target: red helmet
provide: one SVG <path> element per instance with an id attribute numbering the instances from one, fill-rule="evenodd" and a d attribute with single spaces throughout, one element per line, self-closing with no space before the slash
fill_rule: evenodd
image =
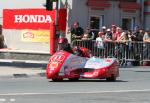
<path id="1" fill-rule="evenodd" d="M 58 41 L 58 43 L 63 43 L 67 44 L 68 42 L 67 38 L 59 38 Z"/>

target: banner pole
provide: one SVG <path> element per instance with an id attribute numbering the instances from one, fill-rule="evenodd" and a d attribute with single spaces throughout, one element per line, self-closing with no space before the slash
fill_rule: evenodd
<path id="1" fill-rule="evenodd" d="M 59 0 L 56 0 L 56 5 L 55 18 L 55 37 L 59 38 L 57 37 L 59 37 L 58 26 L 58 18 L 59 6 Z"/>
<path id="2" fill-rule="evenodd" d="M 50 53 L 52 56 L 55 52 L 55 31 L 54 22 L 50 23 L 50 39 L 49 43 L 50 49 Z"/>

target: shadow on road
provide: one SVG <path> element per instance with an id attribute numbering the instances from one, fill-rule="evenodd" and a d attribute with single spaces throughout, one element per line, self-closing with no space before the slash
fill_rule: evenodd
<path id="1" fill-rule="evenodd" d="M 91 79 L 93 80 L 88 79 L 84 79 L 84 80 L 81 79 L 77 81 L 71 81 L 69 80 L 57 81 L 61 83 L 61 82 L 65 83 L 63 82 L 70 82 L 68 83 L 73 82 L 129 82 L 127 81 L 121 80 L 111 81 L 107 81 L 103 79 L 98 80 L 98 79 L 95 80 Z M 51 80 L 51 81 L 48 82 L 55 82 Z"/>
<path id="2" fill-rule="evenodd" d="M 133 71 L 135 72 L 139 72 L 146 73 L 150 73 L 150 71 Z"/>

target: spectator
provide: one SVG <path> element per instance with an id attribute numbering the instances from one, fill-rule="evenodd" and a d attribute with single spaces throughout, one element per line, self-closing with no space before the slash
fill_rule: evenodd
<path id="1" fill-rule="evenodd" d="M 143 57 L 145 60 L 149 60 L 150 58 L 150 30 L 146 30 L 146 31 L 143 38 L 144 45 L 143 52 Z M 146 61 L 142 64 L 145 66 L 150 66 L 150 61 Z"/>
<path id="2" fill-rule="evenodd" d="M 112 25 L 111 30 L 113 34 L 117 32 L 116 31 L 117 26 L 116 25 Z"/>
<path id="3" fill-rule="evenodd" d="M 117 41 L 120 37 L 122 32 L 122 28 L 118 27 L 116 29 L 116 33 L 114 35 L 114 39 L 113 37 L 114 41 Z"/>
<path id="4" fill-rule="evenodd" d="M 120 37 L 119 37 L 117 41 L 119 42 L 118 46 L 117 50 L 118 48 L 118 57 L 120 60 L 121 65 L 125 65 L 124 64 L 126 65 L 127 61 L 126 63 L 126 60 L 128 56 L 128 49 L 129 51 L 128 40 L 129 42 L 128 33 L 126 32 L 122 32 Z"/>
<path id="5" fill-rule="evenodd" d="M 132 30 L 128 30 L 127 33 L 129 41 L 132 41 Z"/>
<path id="6" fill-rule="evenodd" d="M 79 22 L 74 22 L 73 27 L 72 29 L 71 27 L 71 41 L 79 39 L 81 39 L 83 35 L 83 29 L 79 26 Z"/>
<path id="7" fill-rule="evenodd" d="M 4 48 L 4 36 L 2 34 L 2 25 L 0 25 L 0 48 Z"/>
<path id="8" fill-rule="evenodd" d="M 103 26 L 102 29 L 103 35 L 107 34 L 106 33 L 106 26 Z"/>
<path id="9" fill-rule="evenodd" d="M 141 41 L 143 41 L 143 33 L 141 32 L 142 30 L 138 27 L 140 26 L 136 26 L 134 31 L 132 35 L 132 41 L 137 41 L 133 43 L 133 48 L 134 48 L 133 52 L 135 61 L 133 63 L 134 66 L 139 66 L 140 64 L 140 59 L 144 58 L 142 57 L 143 55 L 143 47 Z"/>
<path id="10" fill-rule="evenodd" d="M 141 29 L 139 31 L 139 35 L 137 36 L 138 40 L 139 41 L 143 41 L 144 31 L 145 30 Z"/>
<path id="11" fill-rule="evenodd" d="M 96 39 L 98 35 L 98 33 L 99 31 L 93 29 L 92 31 L 91 29 L 90 35 L 91 33 L 91 38 L 92 40 L 96 40 Z"/>
<path id="12" fill-rule="evenodd" d="M 144 33 L 143 35 L 143 30 L 138 27 L 140 26 L 136 26 L 135 29 L 134 33 L 133 31 L 132 40 L 135 41 L 143 41 L 143 37 Z"/>
<path id="13" fill-rule="evenodd" d="M 111 29 L 112 35 L 112 39 L 115 40 L 116 40 L 116 35 L 117 37 L 116 32 L 117 26 L 116 25 L 112 25 Z"/>
<path id="14" fill-rule="evenodd" d="M 120 51 L 121 53 L 119 40 L 122 33 L 122 28 L 118 27 L 116 29 L 116 33 L 114 34 L 114 38 L 113 38 L 115 42 L 115 46 L 114 55 L 116 58 L 117 56 L 119 60 L 121 58 L 120 53 L 121 55 Z"/>
<path id="15" fill-rule="evenodd" d="M 92 33 L 89 27 L 87 27 L 83 35 L 82 40 L 83 43 L 85 48 L 87 48 L 91 50 L 92 48 L 92 41 L 94 37 L 93 31 Z"/>
<path id="16" fill-rule="evenodd" d="M 128 40 L 128 44 L 130 55 L 131 53 L 130 58 L 133 54 L 133 50 L 132 37 L 132 30 L 128 30 L 127 32 Z"/>
<path id="17" fill-rule="evenodd" d="M 110 29 L 108 28 L 106 31 L 105 38 L 103 39 L 107 42 L 112 42 L 112 33 Z"/>
<path id="18" fill-rule="evenodd" d="M 97 46 L 96 51 L 96 56 L 102 56 L 103 54 L 102 55 L 103 52 L 101 51 L 104 51 L 104 40 L 103 42 L 104 38 L 103 35 L 104 37 L 104 33 L 103 32 L 99 32 L 98 35 L 98 37 L 96 39 L 96 48 Z"/>
<path id="19" fill-rule="evenodd" d="M 89 27 L 87 27 L 83 35 L 82 40 L 92 40 L 93 39 L 92 36 L 93 36 L 91 31 Z"/>
<path id="20" fill-rule="evenodd" d="M 114 49 L 113 51 L 114 48 L 114 44 L 112 38 L 112 33 L 110 29 L 108 28 L 106 31 L 106 32 L 104 40 L 105 44 L 105 48 L 107 52 L 105 55 L 105 57 L 112 56 L 113 56 Z"/>
<path id="21" fill-rule="evenodd" d="M 150 43 L 150 30 L 148 30 L 144 33 L 143 40 L 145 42 Z"/>
<path id="22" fill-rule="evenodd" d="M 127 32 L 122 32 L 120 36 L 117 41 L 124 43 L 128 41 L 128 39 L 129 41 Z"/>
<path id="23" fill-rule="evenodd" d="M 96 42 L 97 48 L 105 49 L 104 48 L 104 46 L 103 39 L 104 41 L 103 32 L 99 32 L 98 35 L 97 39 L 96 37 Z"/>

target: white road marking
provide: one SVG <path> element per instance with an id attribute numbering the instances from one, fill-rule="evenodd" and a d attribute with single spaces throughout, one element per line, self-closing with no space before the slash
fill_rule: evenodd
<path id="1" fill-rule="evenodd" d="M 109 91 L 98 91 L 84 92 L 85 91 L 81 92 L 66 92 L 52 93 L 10 93 L 0 94 L 0 96 L 19 96 L 17 95 L 21 96 L 32 95 L 57 95 L 70 94 L 93 94 L 106 93 L 122 93 L 135 92 L 150 92 L 150 89 L 145 89 L 141 90 L 123 90 Z"/>
<path id="2" fill-rule="evenodd" d="M 11 97 L 10 102 L 15 102 L 17 100 L 13 98 L 12 99 Z"/>
<path id="3" fill-rule="evenodd" d="M 7 99 L 1 98 L 0 97 L 0 102 L 5 102 L 6 100 Z"/>

